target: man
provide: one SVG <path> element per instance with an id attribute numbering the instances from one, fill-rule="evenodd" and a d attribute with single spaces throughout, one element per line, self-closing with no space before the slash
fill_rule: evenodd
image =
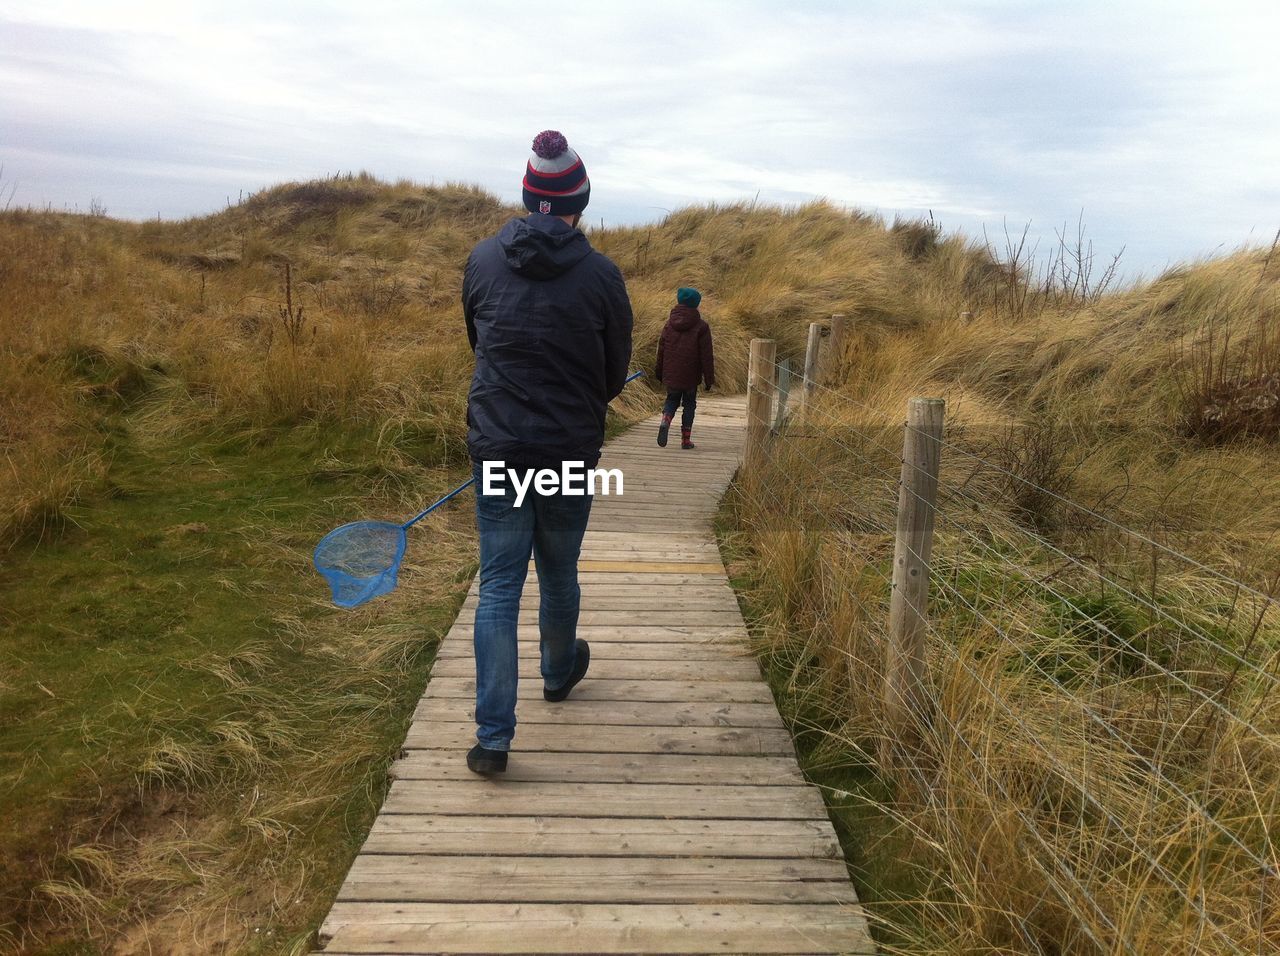
<path id="1" fill-rule="evenodd" d="M 476 509 L 480 544 L 479 596 L 474 629 L 477 682 L 477 743 L 467 755 L 468 768 L 477 773 L 504 772 L 514 733 L 518 659 L 517 628 L 520 600 L 531 551 L 536 565 L 540 592 L 539 626 L 545 700 L 563 701 L 589 668 L 589 646 L 576 638 L 580 594 L 576 567 L 592 501 L 589 495 L 536 494 L 532 489 L 518 508 L 511 482 L 504 482 L 502 494 L 484 494 L 484 463 L 501 461 L 506 469 L 557 469 L 567 460 L 595 467 L 603 441 L 607 403 L 623 388 L 631 354 L 632 310 L 621 273 L 609 259 L 594 250 L 578 227 L 591 188 L 582 160 L 559 132 L 548 130 L 535 137 L 523 180 L 523 200 L 531 215 L 511 221 L 474 249 L 465 268 L 462 299 L 468 335 L 477 360 L 468 403 L 468 447 L 477 479 Z"/>

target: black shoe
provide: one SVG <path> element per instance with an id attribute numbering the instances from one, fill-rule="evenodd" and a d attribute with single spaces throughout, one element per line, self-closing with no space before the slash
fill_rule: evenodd
<path id="1" fill-rule="evenodd" d="M 477 743 L 467 754 L 467 764 L 469 769 L 478 774 L 490 774 L 506 772 L 508 759 L 508 752 L 488 749 Z"/>
<path id="2" fill-rule="evenodd" d="M 590 655 L 588 643 L 580 638 L 577 642 L 577 650 L 574 668 L 568 681 L 564 686 L 556 690 L 551 690 L 544 687 L 544 699 L 549 702 L 561 702 L 568 697 L 570 692 L 585 676 L 589 667 Z"/>
<path id="3" fill-rule="evenodd" d="M 668 434 L 670 426 L 670 421 L 663 421 L 659 427 L 657 435 L 657 445 L 660 447 L 666 447 L 668 440 Z"/>

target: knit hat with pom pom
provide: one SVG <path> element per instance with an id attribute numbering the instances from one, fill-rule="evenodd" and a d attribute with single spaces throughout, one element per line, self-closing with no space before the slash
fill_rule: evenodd
<path id="1" fill-rule="evenodd" d="M 523 202 L 528 211 L 560 216 L 579 214 L 584 210 L 589 200 L 590 184 L 583 162 L 559 131 L 548 130 L 540 133 L 533 140 L 532 151 L 523 181 Z"/>

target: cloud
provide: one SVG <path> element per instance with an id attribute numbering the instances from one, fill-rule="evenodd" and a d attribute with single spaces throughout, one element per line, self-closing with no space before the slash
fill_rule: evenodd
<path id="1" fill-rule="evenodd" d="M 1269 229 L 1280 217 L 1271 171 L 1280 163 L 1279 83 L 1268 44 L 1280 29 L 1280 13 L 1262 3 L 1031 3 L 747 2 L 590 4 L 565 0 L 532 16 L 524 3 L 251 3 L 179 4 L 11 0 L 0 20 L 0 159 L 22 202 L 84 205 L 97 196 L 117 215 L 194 215 L 271 182 L 364 167 L 387 178 L 475 181 L 514 201 L 528 140 L 541 127 L 560 127 L 582 151 L 594 182 L 592 214 L 617 223 L 651 217 L 676 204 L 755 198 L 793 203 L 814 196 L 911 216 L 929 211 L 972 232 L 1028 221 L 1045 231 L 1084 212 L 1103 248 L 1130 247 L 1130 266 L 1147 270 Z"/>

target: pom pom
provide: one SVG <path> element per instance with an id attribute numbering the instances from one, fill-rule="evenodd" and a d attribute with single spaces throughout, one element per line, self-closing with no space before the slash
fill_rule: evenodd
<path id="1" fill-rule="evenodd" d="M 568 141 L 560 132 L 553 130 L 547 130 L 538 134 L 534 139 L 532 145 L 533 152 L 539 157 L 545 159 L 554 159 L 564 154 L 568 149 Z"/>

